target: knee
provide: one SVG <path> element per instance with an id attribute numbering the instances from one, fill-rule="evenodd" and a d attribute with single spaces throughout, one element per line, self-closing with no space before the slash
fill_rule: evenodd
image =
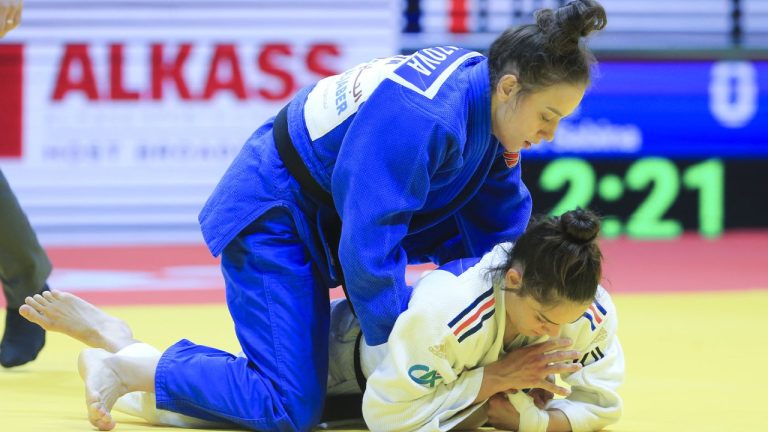
<path id="1" fill-rule="evenodd" d="M 285 411 L 291 426 L 288 430 L 305 431 L 311 431 L 320 421 L 324 403 L 324 394 L 305 394 L 291 400 L 286 400 L 285 405 Z"/>

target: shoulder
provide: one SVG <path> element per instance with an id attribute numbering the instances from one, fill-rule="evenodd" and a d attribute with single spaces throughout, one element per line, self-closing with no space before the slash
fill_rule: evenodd
<path id="1" fill-rule="evenodd" d="M 491 319 L 497 312 L 497 297 L 489 272 L 489 267 L 496 264 L 500 249 L 496 249 L 480 259 L 476 258 L 464 259 L 453 261 L 431 272 L 419 281 L 415 287 L 409 308 L 412 313 L 430 318 L 424 325 L 431 326 L 440 326 L 447 336 L 462 347 L 467 343 L 477 343 L 485 338 L 481 335 L 486 332 L 495 333 L 495 320 Z"/>
<path id="2" fill-rule="evenodd" d="M 451 84 L 446 84 L 452 76 L 461 75 L 462 66 L 474 64 L 484 58 L 480 53 L 453 46 L 440 46 L 418 50 L 407 57 L 402 57 L 401 62 L 394 70 L 390 76 L 391 80 L 410 90 L 414 93 L 432 100 L 443 88 Z"/>

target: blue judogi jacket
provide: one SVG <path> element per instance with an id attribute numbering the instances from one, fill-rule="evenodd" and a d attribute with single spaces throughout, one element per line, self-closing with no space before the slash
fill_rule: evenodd
<path id="1" fill-rule="evenodd" d="M 410 55 L 371 60 L 300 91 L 288 105 L 288 127 L 293 144 L 319 186 L 330 192 L 342 224 L 338 253 L 350 299 L 358 316 L 367 342 L 373 346 L 385 342 L 398 315 L 407 307 L 411 291 L 405 281 L 406 264 L 430 261 L 439 264 L 461 257 L 484 255 L 497 243 L 515 240 L 525 229 L 531 212 L 531 196 L 520 178 L 520 164 L 509 169 L 502 156 L 503 149 L 491 132 L 490 87 L 487 60 L 478 53 L 450 46 L 424 49 Z M 274 178 L 263 166 L 265 159 L 277 155 L 270 147 L 258 147 L 271 137 L 271 119 L 255 134 L 262 138 L 250 140 L 227 171 L 200 215 L 203 236 L 215 256 L 250 222 L 277 205 L 290 206 L 299 226 L 314 232 L 302 236 L 313 255 L 327 258 L 327 242 L 303 199 L 287 200 L 285 195 L 269 190 Z M 326 268 L 331 281 L 336 276 L 330 265 Z"/>

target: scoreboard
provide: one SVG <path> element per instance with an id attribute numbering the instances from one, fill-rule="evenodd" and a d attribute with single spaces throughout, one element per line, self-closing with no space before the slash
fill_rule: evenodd
<path id="1" fill-rule="evenodd" d="M 768 227 L 768 76 L 768 61 L 662 60 L 606 60 L 600 62 L 599 71 L 579 110 L 570 118 L 562 122 L 554 141 L 524 154 L 523 177 L 534 198 L 534 211 L 557 213 L 578 206 L 594 208 L 605 216 L 604 234 L 609 237 L 623 234 L 637 238 L 672 238 L 687 230 L 696 230 L 708 237 L 719 236 L 724 229 Z"/>

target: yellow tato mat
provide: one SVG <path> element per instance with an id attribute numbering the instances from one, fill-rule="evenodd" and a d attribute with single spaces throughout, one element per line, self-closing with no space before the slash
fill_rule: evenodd
<path id="1" fill-rule="evenodd" d="M 669 295 L 614 295 L 620 315 L 620 336 L 625 351 L 627 366 L 626 382 L 620 391 L 625 401 L 625 410 L 621 421 L 608 429 L 616 432 L 697 431 L 766 431 L 768 420 L 765 404 L 768 379 L 763 368 L 768 362 L 768 346 L 765 342 L 765 330 L 768 326 L 768 290 L 729 293 L 692 293 Z M 61 335 L 49 334 L 47 344 L 37 361 L 23 367 L 0 371 L 0 423 L 2 431 L 92 431 L 86 418 L 82 384 L 76 370 L 76 356 L 84 346 Z M 138 339 L 163 348 L 183 337 L 234 352 L 238 350 L 231 323 L 223 305 L 205 306 L 137 306 L 104 308 L 108 312 L 128 321 Z M 170 430 L 150 426 L 140 420 L 117 413 L 118 431 Z"/>

